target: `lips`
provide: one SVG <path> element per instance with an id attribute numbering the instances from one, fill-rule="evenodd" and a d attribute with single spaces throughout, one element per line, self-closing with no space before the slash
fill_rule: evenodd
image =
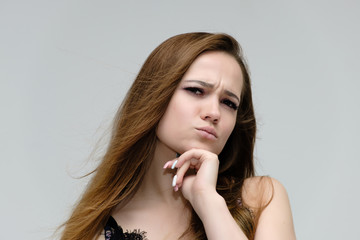
<path id="1" fill-rule="evenodd" d="M 218 137 L 215 130 L 214 129 L 214 128 L 207 126 L 206 127 L 196 128 L 198 130 L 203 132 L 207 134 L 209 134 L 216 138 Z"/>

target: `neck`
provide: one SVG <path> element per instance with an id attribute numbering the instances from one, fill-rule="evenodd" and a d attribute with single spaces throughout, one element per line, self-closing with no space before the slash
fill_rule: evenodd
<path id="1" fill-rule="evenodd" d="M 176 158 L 176 152 L 165 145 L 158 140 L 156 148 L 154 153 L 154 157 L 150 166 L 146 173 L 138 191 L 137 192 L 134 197 L 134 201 L 138 200 L 142 202 L 145 200 L 147 201 L 147 205 L 152 204 L 158 204 L 156 203 L 167 204 L 173 206 L 179 204 L 186 206 L 186 200 L 182 197 L 181 191 L 175 192 L 171 185 L 173 176 L 176 174 L 176 170 L 163 169 L 164 164 L 168 161 Z"/>

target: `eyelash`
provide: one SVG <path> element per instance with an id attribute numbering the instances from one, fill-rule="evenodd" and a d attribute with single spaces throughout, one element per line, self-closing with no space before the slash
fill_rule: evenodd
<path id="1" fill-rule="evenodd" d="M 238 106 L 233 102 L 230 100 L 226 99 L 221 102 L 223 103 L 232 109 L 236 111 L 237 109 L 238 111 Z"/>
<path id="2" fill-rule="evenodd" d="M 199 96 L 204 94 L 204 90 L 200 88 L 194 87 L 188 87 L 184 89 L 194 94 Z"/>
<path id="3" fill-rule="evenodd" d="M 200 88 L 196 87 L 185 87 L 187 88 L 183 88 L 187 91 L 188 91 L 197 96 L 201 96 L 204 95 L 204 90 Z M 228 99 L 225 99 L 220 102 L 224 104 L 228 107 L 234 110 L 234 111 L 238 110 L 238 106 L 232 101 Z"/>

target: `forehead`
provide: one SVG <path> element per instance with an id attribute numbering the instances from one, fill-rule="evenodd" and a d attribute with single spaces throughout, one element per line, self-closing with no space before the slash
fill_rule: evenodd
<path id="1" fill-rule="evenodd" d="M 201 54 L 197 57 L 183 77 L 184 80 L 197 80 L 204 81 L 211 84 L 216 85 L 214 86 L 221 84 L 227 89 L 232 91 L 240 95 L 243 82 L 243 76 L 241 68 L 239 64 L 235 58 L 229 54 L 225 52 L 217 51 L 210 51 Z"/>

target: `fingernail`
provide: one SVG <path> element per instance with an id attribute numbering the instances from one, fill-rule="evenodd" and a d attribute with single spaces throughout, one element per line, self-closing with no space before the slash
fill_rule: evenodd
<path id="1" fill-rule="evenodd" d="M 179 160 L 174 160 L 176 161 L 172 164 L 171 169 L 174 169 L 178 161 Z"/>
<path id="2" fill-rule="evenodd" d="M 175 187 L 176 186 L 177 176 L 176 174 L 173 178 L 172 185 L 172 187 Z"/>
<path id="3" fill-rule="evenodd" d="M 166 162 L 164 166 L 162 167 L 165 169 L 168 167 L 169 163 L 170 162 Z"/>
<path id="4" fill-rule="evenodd" d="M 179 189 L 177 185 L 174 187 L 174 191 L 177 192 Z"/>

